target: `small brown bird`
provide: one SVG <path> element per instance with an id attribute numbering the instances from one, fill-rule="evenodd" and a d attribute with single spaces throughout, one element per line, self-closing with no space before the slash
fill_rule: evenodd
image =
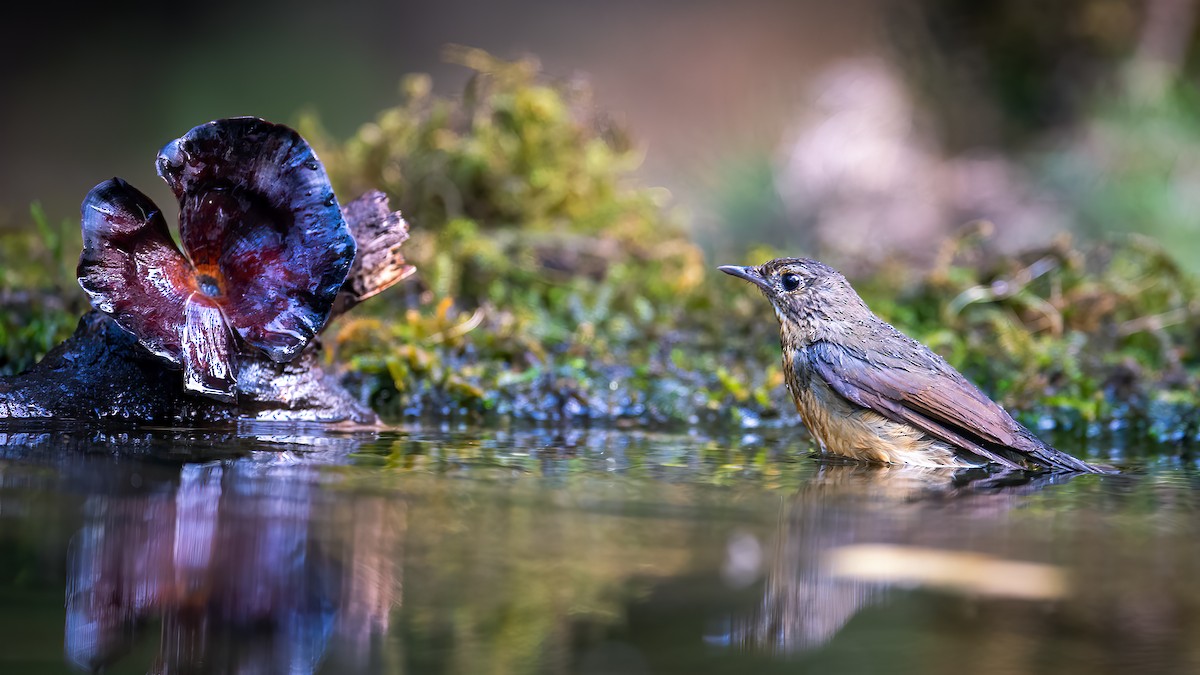
<path id="1" fill-rule="evenodd" d="M 802 419 L 825 453 L 861 460 L 939 467 L 981 466 L 992 463 L 1017 470 L 1031 464 L 1049 469 L 1099 473 L 1104 471 L 1045 444 L 935 353 L 880 319 L 870 310 L 841 273 L 818 261 L 784 257 L 756 267 L 722 266 L 719 270 L 757 285 L 772 303 L 780 323 L 785 379 Z"/>

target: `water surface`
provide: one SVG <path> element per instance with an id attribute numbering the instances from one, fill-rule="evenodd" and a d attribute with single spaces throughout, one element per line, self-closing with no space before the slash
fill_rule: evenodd
<path id="1" fill-rule="evenodd" d="M 289 426 L 178 430 L 0 426 L 0 673 L 225 673 L 962 673 L 1200 672 L 1200 546 L 1195 475 L 1187 463 L 1162 455 L 1118 476 L 989 475 L 834 464 L 810 458 L 800 431 L 734 436 L 613 430 L 535 431 L 407 428 L 383 432 L 344 432 Z M 1092 457 L 1128 459 L 1131 449 L 1101 448 Z"/>

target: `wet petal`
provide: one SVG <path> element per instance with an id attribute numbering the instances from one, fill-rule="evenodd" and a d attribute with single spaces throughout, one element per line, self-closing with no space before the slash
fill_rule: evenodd
<path id="1" fill-rule="evenodd" d="M 159 173 L 173 189 L 181 204 L 180 227 L 184 248 L 196 266 L 203 288 L 205 279 L 214 279 L 215 300 L 220 304 L 229 323 L 247 343 L 264 350 L 275 361 L 290 361 L 325 324 L 335 297 L 355 258 L 355 244 L 322 165 L 304 140 L 292 129 L 253 118 L 234 118 L 199 126 L 165 147 L 157 160 Z"/>
<path id="2" fill-rule="evenodd" d="M 79 284 L 89 294 L 93 307 L 113 318 L 119 325 L 136 336 L 141 344 L 155 354 L 177 364 L 181 360 L 180 342 L 184 302 L 193 291 L 191 270 L 172 239 L 165 221 L 155 204 L 146 196 L 120 179 L 115 178 L 98 185 L 87 194 L 82 207 L 83 250 L 77 271 Z"/>
<path id="3" fill-rule="evenodd" d="M 206 297 L 197 293 L 187 300 L 185 307 L 185 326 L 182 337 L 185 388 L 192 391 L 223 401 L 232 402 L 236 400 L 235 390 L 236 378 L 232 371 L 231 360 L 232 337 L 218 306 Z"/>

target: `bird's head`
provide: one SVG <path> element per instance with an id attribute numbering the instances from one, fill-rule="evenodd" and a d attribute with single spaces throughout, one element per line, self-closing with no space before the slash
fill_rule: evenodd
<path id="1" fill-rule="evenodd" d="M 786 326 L 791 322 L 808 325 L 816 318 L 835 320 L 848 318 L 865 310 L 870 312 L 842 274 L 825 264 L 815 260 L 802 258 L 779 258 L 757 266 L 720 266 L 718 270 L 752 283 L 758 287 L 772 304 L 781 323 Z"/>

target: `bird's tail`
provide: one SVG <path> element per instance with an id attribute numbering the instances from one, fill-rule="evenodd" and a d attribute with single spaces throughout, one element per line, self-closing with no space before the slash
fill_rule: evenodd
<path id="1" fill-rule="evenodd" d="M 1117 473 L 1115 468 L 1091 464 L 1052 447 L 1027 430 L 1023 430 L 1022 438 L 1024 447 L 1015 448 L 1026 457 L 1052 470 L 1081 472 L 1102 474 Z"/>

